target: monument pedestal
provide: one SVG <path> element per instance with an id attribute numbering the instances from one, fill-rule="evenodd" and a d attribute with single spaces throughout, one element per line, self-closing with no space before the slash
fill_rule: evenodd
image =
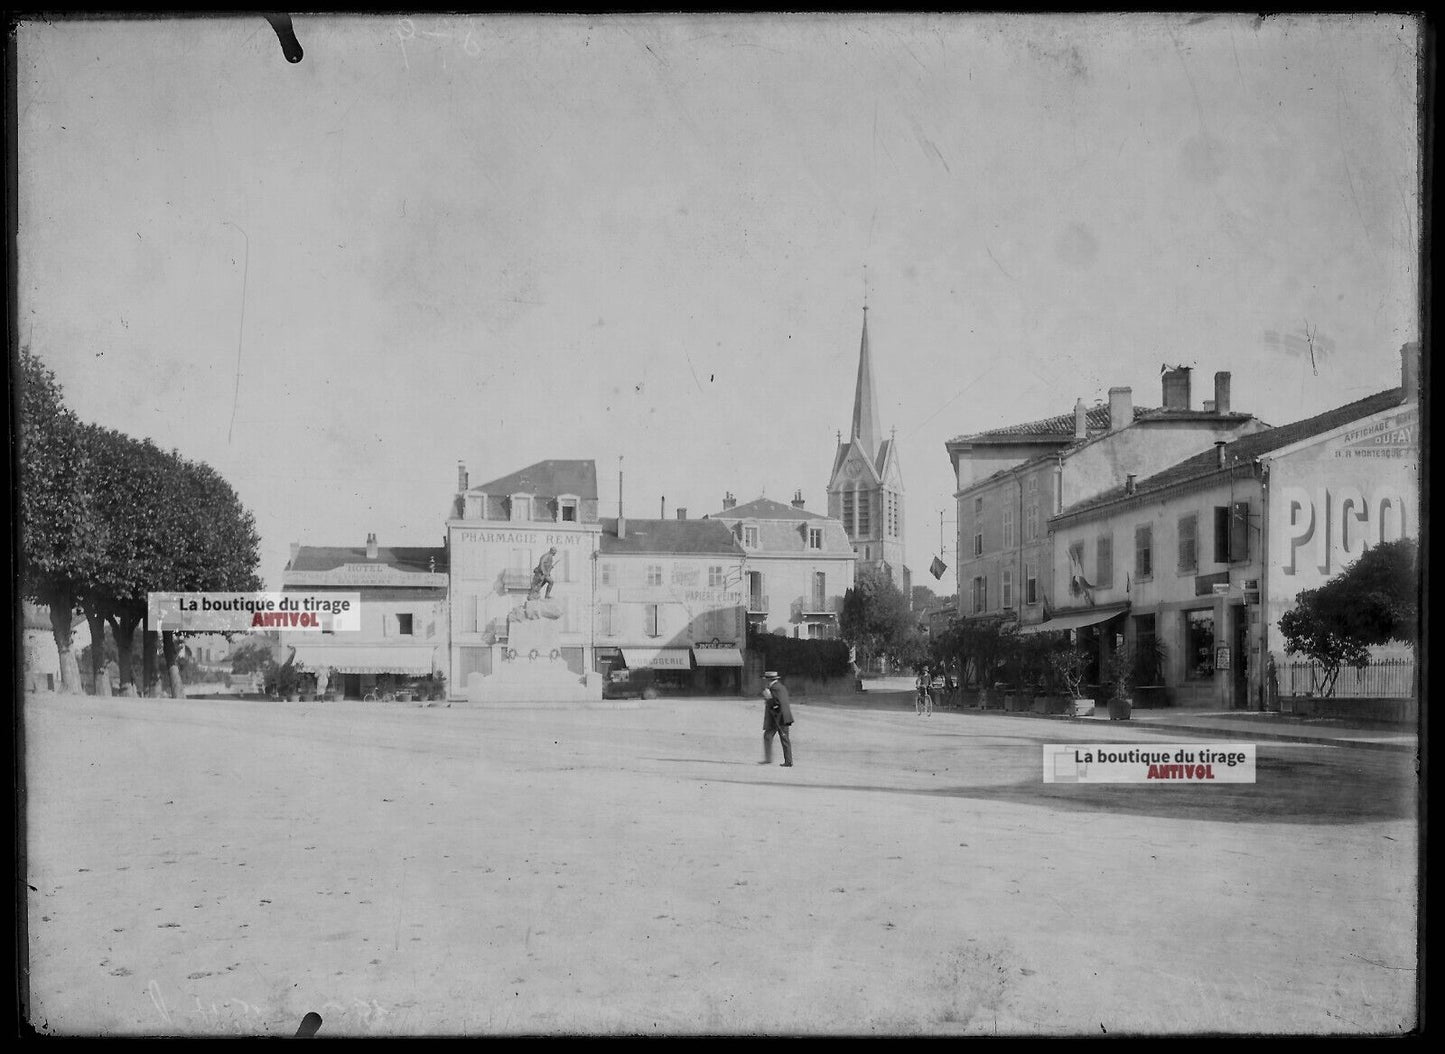
<path id="1" fill-rule="evenodd" d="M 560 605 L 551 600 L 529 600 L 509 615 L 507 644 L 499 648 L 498 659 L 490 676 L 468 678 L 468 699 L 474 702 L 580 702 L 601 701 L 601 677 L 586 677 L 569 669 L 561 654 L 560 635 Z"/>

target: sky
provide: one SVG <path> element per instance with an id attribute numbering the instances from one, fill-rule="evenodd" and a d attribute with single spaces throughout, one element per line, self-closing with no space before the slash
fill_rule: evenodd
<path id="1" fill-rule="evenodd" d="M 1063 413 L 1128 384 L 1136 405 L 1159 406 L 1161 365 L 1192 365 L 1197 409 L 1220 369 L 1233 373 L 1233 407 L 1279 425 L 1399 384 L 1399 347 L 1420 337 L 1419 25 L 1404 16 L 961 15 L 294 16 L 303 59 L 292 65 L 262 17 L 24 21 L 16 26 L 17 333 L 54 371 L 77 414 L 214 465 L 257 518 L 266 586 L 278 589 L 290 545 L 440 545 L 460 460 L 478 484 L 547 458 L 595 460 L 603 516 L 616 515 L 620 471 L 628 517 L 717 513 L 725 493 L 825 506 L 838 432 L 849 428 L 865 299 L 882 430 L 895 433 L 904 482 L 907 558 L 915 583 L 953 593 L 954 484 L 945 444 L 950 437 Z M 939 551 L 951 570 L 938 582 L 925 571 Z"/>

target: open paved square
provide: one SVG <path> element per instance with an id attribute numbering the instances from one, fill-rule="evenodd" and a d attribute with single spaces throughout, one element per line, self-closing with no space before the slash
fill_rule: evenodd
<path id="1" fill-rule="evenodd" d="M 656 700 L 605 708 L 483 708 L 37 696 L 25 704 L 31 1021 L 44 1032 L 292 1035 L 308 1011 L 322 1015 L 321 1036 L 538 1033 L 996 1033 L 1399 1032 L 1415 1025 L 1417 827 L 1414 760 L 1407 752 L 1297 743 L 1260 743 L 1256 785 L 1078 786 L 1040 783 L 1044 742 L 1170 742 L 1136 723 L 1095 727 L 1020 717 L 797 701 L 795 768 L 761 767 L 761 704 L 747 699 Z"/>

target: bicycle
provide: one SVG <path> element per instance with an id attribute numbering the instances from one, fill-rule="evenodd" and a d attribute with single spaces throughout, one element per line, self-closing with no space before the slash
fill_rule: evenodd
<path id="1" fill-rule="evenodd" d="M 391 702 L 395 701 L 395 697 L 394 693 L 387 691 L 379 693 L 374 689 L 363 696 L 363 702 Z"/>

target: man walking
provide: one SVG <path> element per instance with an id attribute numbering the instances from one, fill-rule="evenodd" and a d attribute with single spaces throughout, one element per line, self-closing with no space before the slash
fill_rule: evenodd
<path id="1" fill-rule="evenodd" d="M 778 735 L 782 745 L 784 760 L 781 767 L 793 766 L 789 729 L 793 721 L 787 690 L 776 671 L 767 671 L 764 675 L 763 697 L 765 704 L 763 728 L 764 758 L 759 764 L 771 764 L 773 735 Z"/>

